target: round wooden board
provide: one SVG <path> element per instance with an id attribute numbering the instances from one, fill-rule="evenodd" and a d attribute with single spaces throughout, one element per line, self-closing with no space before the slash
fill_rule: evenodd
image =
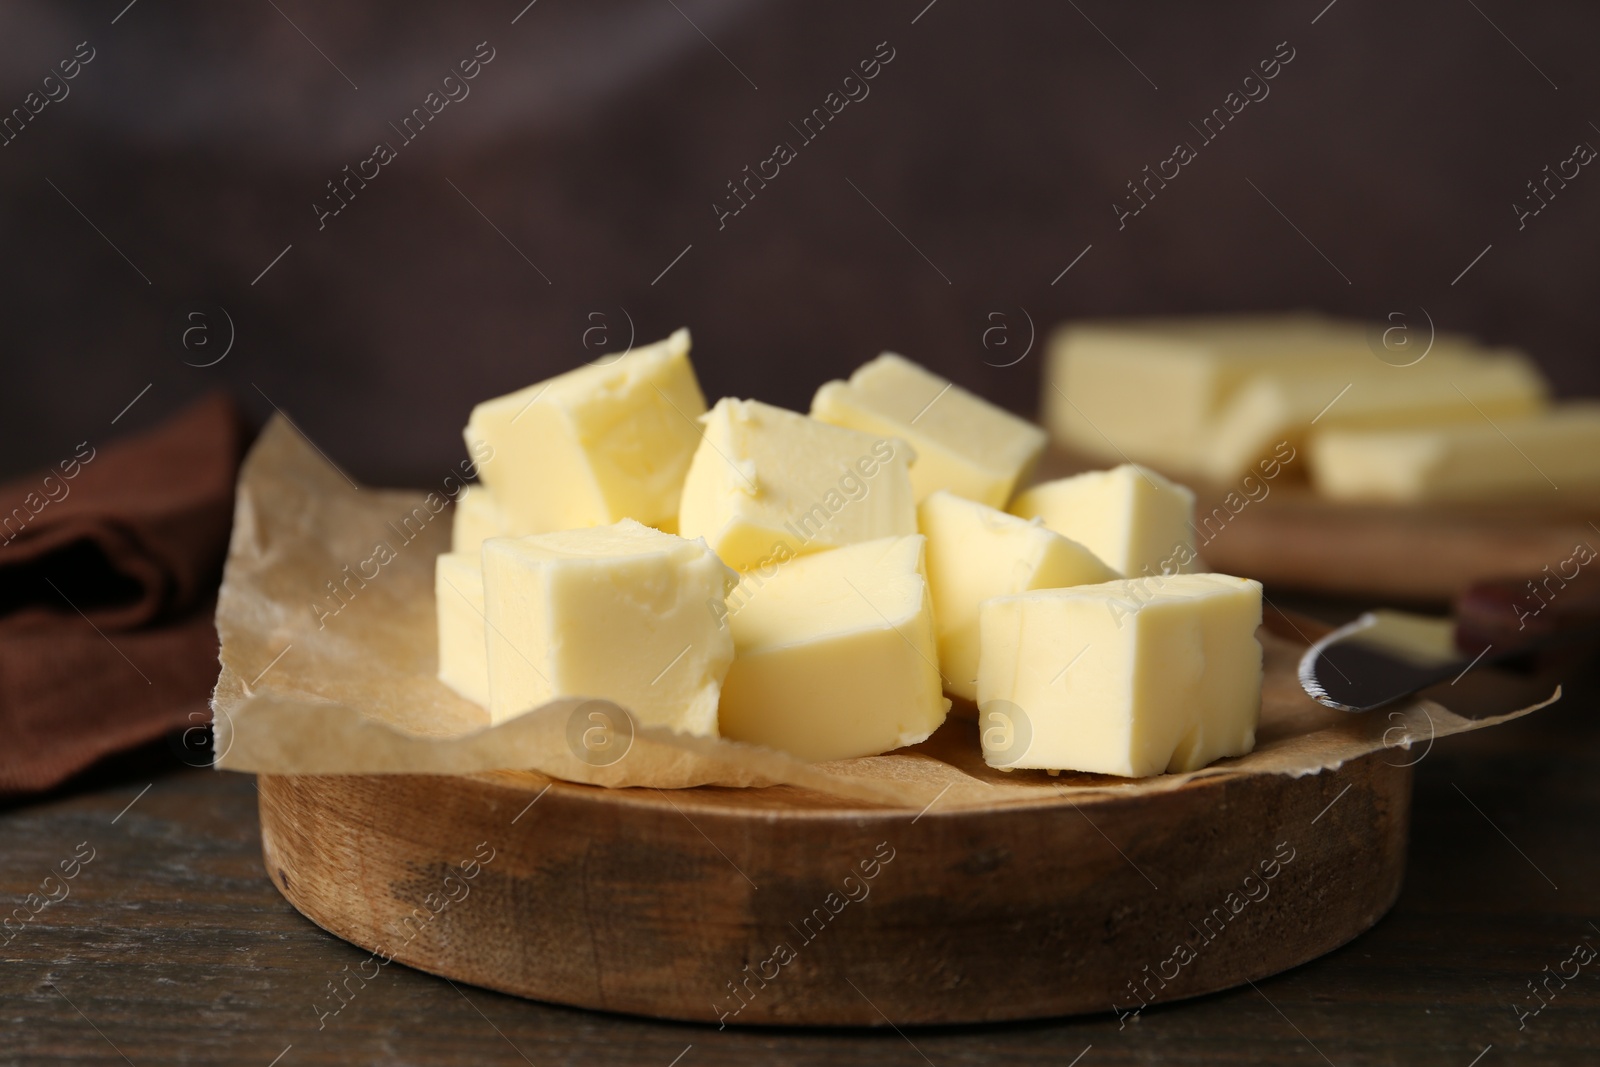
<path id="1" fill-rule="evenodd" d="M 260 777 L 260 810 L 265 867 L 284 896 L 313 922 L 379 955 L 341 978 L 352 992 L 388 958 L 449 978 L 526 997 L 595 1009 L 710 1023 L 867 1026 L 985 1022 L 1105 1011 L 1209 993 L 1270 975 L 1325 954 L 1371 927 L 1397 899 L 1406 853 L 1412 773 L 1382 750 L 1324 774 L 1301 777 L 1217 775 L 1151 797 L 1093 795 L 1018 806 L 919 812 L 868 807 L 797 789 L 605 790 L 510 771 L 468 776 Z"/>

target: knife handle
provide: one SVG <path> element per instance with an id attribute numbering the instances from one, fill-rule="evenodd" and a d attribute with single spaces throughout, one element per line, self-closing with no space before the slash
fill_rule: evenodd
<path id="1" fill-rule="evenodd" d="M 1487 580 L 1473 584 L 1458 596 L 1455 604 L 1456 642 L 1461 651 L 1475 654 L 1490 645 L 1503 649 L 1600 627 L 1600 566 L 1594 551 L 1581 543 L 1567 559 L 1546 566 L 1537 578 Z"/>

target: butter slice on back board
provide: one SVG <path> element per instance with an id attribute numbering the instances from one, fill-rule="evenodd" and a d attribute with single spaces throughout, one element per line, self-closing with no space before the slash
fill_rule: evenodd
<path id="1" fill-rule="evenodd" d="M 1123 449 L 1140 459 L 1181 474 L 1205 474 L 1198 457 L 1213 419 L 1238 387 L 1256 373 L 1289 368 L 1307 372 L 1336 370 L 1353 365 L 1359 356 L 1375 361 L 1363 344 L 1359 327 L 1314 315 L 1297 313 L 1246 317 L 1126 320 L 1076 323 L 1059 329 L 1050 339 L 1042 394 L 1044 422 L 1055 437 L 1089 454 L 1113 458 Z"/>
<path id="2" fill-rule="evenodd" d="M 1536 497 L 1557 492 L 1600 494 L 1600 403 L 1573 403 L 1530 418 L 1403 430 L 1331 430 L 1315 434 L 1310 441 L 1312 479 L 1318 491 L 1336 500 L 1398 502 L 1464 502 Z"/>
<path id="3" fill-rule="evenodd" d="M 1264 373 L 1240 388 L 1221 414 L 1201 456 L 1208 476 L 1219 482 L 1236 480 L 1281 443 L 1302 447 L 1309 431 L 1337 429 L 1411 428 L 1523 417 L 1538 413 L 1546 403 L 1546 385 L 1536 369 L 1523 357 L 1511 353 L 1484 358 L 1453 358 L 1446 353 L 1411 367 L 1387 367 L 1382 374 L 1337 372 L 1294 375 Z"/>
<path id="4" fill-rule="evenodd" d="M 1255 634 L 1261 619 L 1261 583 L 1223 575 L 1193 574 L 1128 580 L 1062 590 L 1042 590 L 987 600 L 981 614 L 982 649 L 978 685 L 981 736 L 987 763 L 997 767 L 1084 771 L 1135 777 L 1194 770 L 1222 757 L 1251 752 L 1260 709 L 1263 652 Z"/>
<path id="5" fill-rule="evenodd" d="M 774 748 L 814 761 L 874 755 L 924 740 L 942 723 L 951 704 L 941 691 L 930 597 L 923 573 L 924 537 L 913 535 L 875 540 L 809 555 L 747 573 L 728 599 L 728 619 L 737 653 L 723 689 L 720 717 L 722 736 Z"/>
<path id="6" fill-rule="evenodd" d="M 1478 374 L 1485 363 L 1503 365 L 1482 387 L 1461 380 L 1469 396 L 1507 392 L 1507 414 L 1543 403 L 1544 382 L 1524 357 L 1508 350 L 1488 350 L 1459 335 L 1405 336 L 1419 358 L 1408 366 L 1413 351 L 1388 336 L 1396 330 L 1302 313 L 1272 315 L 1086 322 L 1064 327 L 1051 337 L 1043 395 L 1045 423 L 1059 440 L 1087 453 L 1108 458 L 1129 456 L 1179 474 L 1227 482 L 1242 475 L 1281 439 L 1297 440 L 1346 384 L 1363 393 L 1348 415 L 1339 413 L 1348 395 L 1328 410 L 1328 418 L 1393 419 L 1414 407 L 1427 422 L 1460 417 L 1470 409 L 1448 385 L 1453 377 Z M 1266 394 L 1244 395 L 1263 379 L 1271 383 Z"/>
<path id="7" fill-rule="evenodd" d="M 1032 469 L 1047 442 L 1046 434 L 1039 428 L 894 353 L 885 353 L 858 368 L 847 381 L 829 381 L 817 390 L 810 410 L 813 418 L 880 436 L 896 436 L 909 442 L 917 455 L 909 473 L 918 502 L 940 489 L 1002 509 L 1018 484 Z"/>

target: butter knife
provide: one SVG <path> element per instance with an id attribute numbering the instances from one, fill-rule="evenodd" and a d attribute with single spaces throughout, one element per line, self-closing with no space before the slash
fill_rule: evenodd
<path id="1" fill-rule="evenodd" d="M 1385 609 L 1370 611 L 1319 638 L 1299 661 L 1299 680 L 1307 694 L 1327 706 L 1350 712 L 1363 712 L 1383 707 L 1434 686 L 1457 685 L 1470 671 L 1517 666 L 1518 671 L 1494 670 L 1498 690 L 1518 676 L 1531 681 L 1528 665 L 1549 659 L 1554 650 L 1600 639 L 1600 583 L 1586 575 L 1583 582 L 1493 581 L 1474 584 L 1457 600 L 1455 617 L 1435 617 Z"/>

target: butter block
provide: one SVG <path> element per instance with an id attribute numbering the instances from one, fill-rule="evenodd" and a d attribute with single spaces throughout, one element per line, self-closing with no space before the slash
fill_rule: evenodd
<path id="1" fill-rule="evenodd" d="M 1010 508 L 1011 513 L 1026 519 L 1040 518 L 1048 528 L 1082 545 L 1121 575 L 1128 576 L 1195 571 L 1198 562 L 1194 544 L 1193 518 L 1195 497 L 1192 491 L 1140 466 L 1125 464 L 1107 471 L 1091 472 L 1036 485 L 1019 495 Z"/>
<path id="2" fill-rule="evenodd" d="M 439 554 L 436 558 L 435 587 L 438 639 L 438 678 L 464 698 L 487 708 L 489 704 L 488 664 L 485 638 L 484 589 L 480 556 L 477 551 Z"/>
<path id="3" fill-rule="evenodd" d="M 483 541 L 489 538 L 513 535 L 513 530 L 489 491 L 481 483 L 465 487 L 456 497 L 452 519 L 452 553 L 479 553 Z"/>
<path id="4" fill-rule="evenodd" d="M 1026 520 L 941 489 L 928 496 L 918 507 L 919 528 L 927 540 L 927 574 L 936 626 L 940 669 L 948 692 L 968 700 L 975 700 L 979 659 L 979 608 L 988 598 L 1032 590 L 1103 583 L 1121 577 L 1087 548 L 1045 527 L 1037 520 Z"/>
<path id="5" fill-rule="evenodd" d="M 670 520 L 677 513 L 682 483 L 701 434 L 697 419 L 705 410 L 705 401 L 689 361 L 690 333 L 681 329 L 662 341 L 476 405 L 464 433 L 470 453 L 489 457 L 479 463 L 479 475 L 519 535 L 614 523 L 626 517 L 652 525 Z"/>
<path id="6" fill-rule="evenodd" d="M 1074 449 L 1111 460 L 1125 454 L 1181 474 L 1206 474 L 1198 460 L 1213 420 L 1238 387 L 1256 373 L 1289 367 L 1308 372 L 1353 368 L 1363 361 L 1377 363 L 1357 326 L 1309 313 L 1279 315 L 1098 321 L 1071 324 L 1054 332 L 1048 344 L 1042 392 L 1044 422 L 1052 435 Z"/>
<path id="7" fill-rule="evenodd" d="M 981 611 L 981 650 L 978 694 L 985 759 L 993 766 L 1091 772 L 1136 777 L 1199 769 L 1216 759 L 1250 752 L 1261 707 L 1262 651 L 1255 634 L 1261 618 L 1261 583 L 1223 575 L 1193 574 L 1117 581 L 1072 589 L 1035 591 L 986 600 Z"/>
<path id="8" fill-rule="evenodd" d="M 1265 372 L 1241 387 L 1221 413 L 1197 457 L 1208 476 L 1217 481 L 1235 481 L 1283 442 L 1298 450 L 1314 429 L 1416 427 L 1527 417 L 1543 410 L 1548 396 L 1544 380 L 1531 363 L 1516 353 L 1480 358 L 1459 358 L 1444 354 L 1432 362 L 1401 368 L 1379 364 L 1384 373 L 1322 373 L 1297 376 Z"/>
<path id="9" fill-rule="evenodd" d="M 617 524 L 484 542 L 483 568 L 490 717 L 499 723 L 558 697 L 578 696 L 610 700 L 631 711 L 639 722 L 702 736 L 716 736 L 718 695 L 733 654 L 732 638 L 708 604 L 721 604 L 736 578 L 704 545 L 624 520 Z"/>
<path id="10" fill-rule="evenodd" d="M 951 703 L 942 695 L 930 597 L 923 571 L 924 537 L 915 535 L 875 540 L 803 556 L 746 573 L 728 600 L 727 622 L 737 652 L 723 689 L 720 717 L 722 736 L 785 751 L 815 761 L 873 755 L 925 740 L 943 721 Z"/>
<path id="11" fill-rule="evenodd" d="M 704 437 L 694 455 L 683 489 L 678 528 L 683 537 L 702 537 L 727 565 L 743 571 L 768 560 L 819 551 L 887 536 L 916 534 L 915 504 L 908 469 L 913 451 L 902 441 L 842 428 L 756 401 L 723 398 L 704 418 Z"/>
<path id="12" fill-rule="evenodd" d="M 1047 442 L 1045 431 L 896 354 L 886 352 L 855 370 L 848 381 L 829 381 L 819 388 L 811 404 L 811 417 L 881 437 L 890 436 L 906 440 L 917 454 L 909 473 L 917 501 L 940 489 L 1002 509 L 1021 480 L 1028 476 Z"/>
<path id="13" fill-rule="evenodd" d="M 1337 415 L 1349 395 L 1330 411 L 1330 417 L 1396 420 L 1413 407 L 1424 420 L 1460 416 L 1439 391 L 1463 368 L 1470 374 L 1483 363 L 1500 364 L 1501 384 L 1486 383 L 1489 393 L 1500 387 L 1517 392 L 1515 403 L 1542 402 L 1544 385 L 1534 367 L 1514 351 L 1485 349 L 1464 336 L 1445 332 L 1426 337 L 1423 328 L 1360 323 L 1304 313 L 1086 322 L 1064 327 L 1051 336 L 1045 363 L 1043 418 L 1052 435 L 1072 449 L 1107 458 L 1131 458 L 1177 474 L 1227 481 L 1238 477 L 1288 434 L 1296 436 L 1347 383 L 1373 398 L 1362 412 L 1363 400 Z M 1399 330 L 1420 359 L 1410 367 L 1393 365 L 1406 351 L 1386 350 L 1386 335 Z M 1264 378 L 1273 380 L 1267 394 L 1240 395 Z M 1275 388 L 1289 391 L 1287 398 L 1270 393 Z"/>
<path id="14" fill-rule="evenodd" d="M 1389 430 L 1332 429 L 1314 434 L 1309 446 L 1312 480 L 1318 491 L 1336 500 L 1404 502 L 1487 501 L 1537 496 L 1555 492 L 1592 494 L 1600 490 L 1600 403 L 1570 403 L 1528 418 L 1469 422 L 1447 426 Z"/>

